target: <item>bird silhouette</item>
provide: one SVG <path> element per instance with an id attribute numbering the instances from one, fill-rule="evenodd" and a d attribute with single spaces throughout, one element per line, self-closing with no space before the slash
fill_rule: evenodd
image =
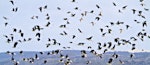
<path id="1" fill-rule="evenodd" d="M 110 65 L 112 63 L 113 59 L 111 57 L 108 62 Z"/>
<path id="2" fill-rule="evenodd" d="M 92 47 L 90 46 L 88 46 L 87 49 L 92 49 Z"/>
<path id="3" fill-rule="evenodd" d="M 15 65 L 19 65 L 19 61 L 15 61 L 14 64 Z"/>
<path id="4" fill-rule="evenodd" d="M 100 31 L 103 32 L 103 28 L 100 28 Z"/>
<path id="5" fill-rule="evenodd" d="M 114 22 L 110 22 L 110 23 L 113 27 L 114 23 Z"/>
<path id="6" fill-rule="evenodd" d="M 77 10 L 80 8 L 76 7 L 73 9 Z"/>
<path id="7" fill-rule="evenodd" d="M 119 9 L 118 12 L 121 13 L 123 12 Z"/>
<path id="8" fill-rule="evenodd" d="M 94 10 L 91 10 L 90 13 L 94 13 Z"/>
<path id="9" fill-rule="evenodd" d="M 44 64 L 48 63 L 47 62 L 47 60 L 44 60 Z"/>
<path id="10" fill-rule="evenodd" d="M 108 49 L 104 49 L 103 54 L 107 53 L 105 52 L 108 51 Z"/>
<path id="11" fill-rule="evenodd" d="M 42 12 L 42 7 L 39 7 L 40 12 Z"/>
<path id="12" fill-rule="evenodd" d="M 5 25 L 5 27 L 9 24 L 6 22 Z"/>
<path id="13" fill-rule="evenodd" d="M 143 2 L 145 0 L 140 0 L 138 1 Z"/>
<path id="14" fill-rule="evenodd" d="M 13 32 L 17 32 L 17 29 L 15 28 L 13 28 Z"/>
<path id="15" fill-rule="evenodd" d="M 93 37 L 94 36 L 91 36 L 85 39 L 90 40 L 93 38 Z"/>
<path id="16" fill-rule="evenodd" d="M 99 21 L 100 19 L 100 17 L 95 17 L 95 20 Z"/>
<path id="17" fill-rule="evenodd" d="M 3 15 L 3 19 L 8 20 L 8 18 L 4 16 Z"/>
<path id="18" fill-rule="evenodd" d="M 108 33 L 111 33 L 112 30 L 110 29 L 108 29 Z"/>
<path id="19" fill-rule="evenodd" d="M 99 44 L 98 46 L 98 50 L 101 50 L 102 48 Z"/>
<path id="20" fill-rule="evenodd" d="M 23 51 L 22 50 L 18 53 L 23 54 Z"/>
<path id="21" fill-rule="evenodd" d="M 149 11 L 149 9 L 148 8 L 144 8 L 145 11 Z"/>
<path id="22" fill-rule="evenodd" d="M 49 20 L 50 18 L 50 16 L 47 16 L 46 20 Z"/>
<path id="23" fill-rule="evenodd" d="M 50 23 L 49 21 L 46 25 L 47 28 L 50 24 Z"/>
<path id="24" fill-rule="evenodd" d="M 7 39 L 7 43 L 10 43 L 11 41 L 11 39 Z"/>
<path id="25" fill-rule="evenodd" d="M 147 26 L 147 22 L 145 20 L 142 24 L 143 27 Z"/>
<path id="26" fill-rule="evenodd" d="M 75 2 L 75 0 L 72 0 L 72 2 Z"/>
<path id="27" fill-rule="evenodd" d="M 35 59 L 39 59 L 38 55 L 36 53 L 35 55 Z"/>
<path id="28" fill-rule="evenodd" d="M 131 26 L 128 25 L 126 25 L 126 29 L 127 29 Z"/>
<path id="29" fill-rule="evenodd" d="M 107 46 L 105 42 L 103 45 L 103 47 L 106 47 Z"/>
<path id="30" fill-rule="evenodd" d="M 39 38 L 41 37 L 41 34 L 40 33 L 36 33 L 36 35 L 35 36 Z"/>
<path id="31" fill-rule="evenodd" d="M 131 50 L 135 50 L 136 49 L 134 45 Z"/>
<path id="32" fill-rule="evenodd" d="M 86 64 L 90 64 L 92 62 L 88 60 L 86 63 Z"/>
<path id="33" fill-rule="evenodd" d="M 47 9 L 47 5 L 46 6 L 45 4 L 44 9 Z"/>
<path id="34" fill-rule="evenodd" d="M 73 35 L 72 38 L 73 39 L 77 36 Z"/>
<path id="35" fill-rule="evenodd" d="M 133 13 L 134 15 L 136 11 L 135 9 L 132 9 Z"/>
<path id="36" fill-rule="evenodd" d="M 14 1 L 12 0 L 10 0 L 11 4 L 14 5 Z"/>
<path id="37" fill-rule="evenodd" d="M 97 4 L 96 3 L 96 7 L 99 9 L 101 7 Z"/>
<path id="38" fill-rule="evenodd" d="M 62 28 L 66 28 L 66 25 L 61 25 L 58 27 Z"/>
<path id="39" fill-rule="evenodd" d="M 78 30 L 81 34 L 83 32 L 78 28 Z"/>
<path id="40" fill-rule="evenodd" d="M 134 54 L 130 54 L 130 58 L 133 58 Z"/>
<path id="41" fill-rule="evenodd" d="M 56 8 L 59 10 L 61 10 L 61 8 L 59 7 Z"/>
<path id="42" fill-rule="evenodd" d="M 16 47 L 18 44 L 18 42 L 15 42 L 13 48 L 17 48 Z"/>
<path id="43" fill-rule="evenodd" d="M 24 33 L 20 33 L 20 36 L 23 37 L 24 35 Z"/>
<path id="44" fill-rule="evenodd" d="M 120 64 L 124 64 L 125 63 L 121 60 L 119 60 Z"/>
<path id="45" fill-rule="evenodd" d="M 84 43 L 78 43 L 79 46 L 86 44 Z"/>
<path id="46" fill-rule="evenodd" d="M 113 50 L 115 49 L 115 45 L 110 49 Z"/>
<path id="47" fill-rule="evenodd" d="M 14 39 L 13 34 L 11 37 L 11 41 L 15 40 Z"/>
<path id="48" fill-rule="evenodd" d="M 117 6 L 116 3 L 113 2 L 113 5 L 116 6 Z"/>
<path id="49" fill-rule="evenodd" d="M 126 6 L 123 6 L 122 8 L 123 10 L 127 8 L 127 4 Z"/>
<path id="50" fill-rule="evenodd" d="M 112 44 L 111 42 L 108 42 L 109 46 L 108 44 L 108 48 L 110 48 Z"/>

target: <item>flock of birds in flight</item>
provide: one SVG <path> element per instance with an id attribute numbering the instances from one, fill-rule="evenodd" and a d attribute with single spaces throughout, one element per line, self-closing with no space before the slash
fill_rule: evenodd
<path id="1" fill-rule="evenodd" d="M 116 45 L 117 46 L 126 45 L 128 44 L 132 46 L 131 50 L 135 50 L 136 48 L 136 44 L 131 42 L 131 41 L 135 41 L 139 40 L 144 41 L 144 39 L 145 37 L 150 38 L 150 36 L 145 30 L 145 29 L 148 25 L 146 19 L 146 18 L 143 13 L 143 11 L 138 11 L 138 10 L 133 8 L 131 11 L 135 16 L 137 13 L 138 17 L 139 17 L 145 20 L 146 21 L 141 22 L 135 19 L 136 20 L 132 20 L 137 24 L 141 24 L 142 28 L 143 27 L 142 31 L 138 32 L 136 36 L 131 36 L 130 39 L 123 39 L 119 37 L 115 38 L 114 39 L 114 44 L 113 42 L 109 42 L 103 43 L 99 42 L 94 46 L 98 48 L 95 50 L 90 46 L 87 47 L 88 51 L 89 49 L 91 53 L 98 57 L 102 58 L 102 55 L 106 53 L 107 51 L 111 50 L 115 50 Z M 13 47 L 14 48 L 18 47 L 18 45 L 24 43 L 22 42 L 27 42 L 32 41 L 32 38 L 27 38 L 23 37 L 25 36 L 24 32 L 20 29 L 14 28 L 12 28 L 12 30 L 15 34 L 19 34 L 21 38 L 22 39 L 16 40 L 18 41 L 14 40 L 14 35 L 13 33 L 8 35 L 4 35 L 4 36 L 6 39 L 7 43 L 12 44 L 14 44 Z M 99 30 L 102 35 L 102 37 L 104 37 L 108 34 L 111 34 L 113 30 L 110 28 L 113 26 L 117 26 L 122 25 L 126 27 L 125 31 L 126 30 L 130 29 L 132 26 L 129 25 L 124 22 L 116 21 L 118 22 L 110 22 L 110 25 L 106 25 L 105 28 L 100 28 Z M 52 23 L 48 21 L 52 20 L 51 19 L 49 13 L 50 12 L 47 12 L 46 17 L 47 24 L 45 24 L 45 27 L 44 27 L 40 25 L 35 25 L 32 29 L 33 32 L 35 32 L 35 37 L 37 41 L 41 41 L 41 32 L 38 32 L 44 30 L 44 28 L 49 27 L 50 27 Z M 63 50 L 54 50 L 46 54 L 48 55 L 52 55 L 59 54 L 61 59 L 58 61 L 64 63 L 66 65 L 68 65 L 74 62 L 68 57 L 70 56 L 61 54 L 61 51 Z M 58 42 L 57 39 L 47 38 L 47 42 L 49 43 L 44 46 L 47 48 L 48 48 L 52 45 L 56 45 L 60 46 L 62 45 L 61 42 Z M 95 10 L 90 10 L 92 11 L 85 11 L 82 13 L 81 14 L 81 19 L 80 17 L 79 21 L 82 22 L 84 21 L 84 17 L 88 16 L 88 14 L 94 14 Z M 38 59 L 41 59 L 38 56 L 38 54 L 34 54 L 36 55 L 32 58 L 23 58 L 22 60 L 26 62 L 33 63 Z M 18 65 L 19 63 L 19 61 L 16 61 L 14 57 L 15 53 L 13 52 L 8 51 L 6 52 L 12 56 L 11 60 L 13 61 L 14 65 Z M 62 20 L 66 21 L 66 24 L 63 24 L 58 27 L 65 29 L 71 22 L 69 20 L 69 16 L 67 19 L 67 17 Z M 118 54 L 114 53 L 110 59 L 109 58 L 108 64 L 111 64 L 113 61 L 113 59 L 117 59 L 119 56 Z M 48 5 L 44 5 L 46 6 L 42 6 L 36 9 L 41 13 L 45 10 L 47 10 L 48 6 Z M 103 14 L 101 11 L 95 18 L 94 20 L 96 21 L 100 21 Z M 84 58 L 88 56 L 86 50 L 81 50 L 81 57 Z M 148 12 L 149 10 L 148 8 L 144 8 L 144 5 L 143 0 L 138 1 L 142 4 L 139 4 L 143 7 L 144 11 Z M 118 13 L 123 13 L 123 11 L 121 10 L 126 10 L 127 7 L 128 9 L 128 5 L 126 5 L 121 8 L 123 9 L 120 9 L 119 8 Z M 68 12 L 66 13 L 71 15 L 71 17 L 75 17 L 77 15 L 73 13 L 70 11 L 66 11 Z M 61 36 L 65 36 L 69 34 L 65 31 L 64 31 L 60 33 Z M 19 8 L 17 7 L 15 7 L 11 9 L 14 12 L 18 12 Z M 94 36 L 90 36 L 84 39 L 90 41 L 92 40 Z M 36 20 L 34 19 L 39 19 L 39 16 L 31 16 L 31 18 L 29 19 Z M 87 43 L 81 42 L 80 42 L 76 45 L 81 46 L 83 46 Z M 17 4 L 12 0 L 8 2 L 13 6 Z M 78 33 L 83 34 L 85 33 L 79 28 L 77 28 Z M 95 6 L 97 9 L 101 9 L 100 5 L 99 4 L 95 4 Z M 112 6 L 117 7 L 117 3 L 113 2 L 112 1 Z M 10 25 L 12 25 L 7 22 L 3 25 L 6 27 Z M 5 16 L 3 16 L 3 19 L 7 21 L 8 20 L 10 19 Z M 75 39 L 77 36 L 75 34 L 70 38 Z M 69 3 L 77 3 L 77 1 L 75 0 L 73 0 Z M 75 7 L 74 10 L 80 10 L 80 7 Z M 96 52 L 96 50 L 103 51 L 101 54 Z M 119 30 L 120 34 L 122 33 L 124 29 L 121 29 Z M 119 60 L 120 64 L 122 64 L 124 63 L 121 59 Z M 88 64 L 92 63 L 89 59 L 86 64 Z M 42 62 L 45 64 L 49 61 L 45 60 Z M 57 10 L 62 10 L 61 7 L 57 7 Z M 95 24 L 95 22 L 91 22 L 91 25 L 94 26 Z M 64 49 L 68 49 L 72 47 L 63 47 Z M 131 54 L 130 57 L 133 58 L 134 56 L 134 54 Z M 20 54 L 23 54 L 23 51 L 20 51 Z M 42 52 L 38 52 L 42 55 L 44 53 Z M 73 42 L 68 42 L 71 44 L 73 44 Z M 66 59 L 66 61 L 63 60 Z M 105 50 L 102 50 L 103 49 Z"/>

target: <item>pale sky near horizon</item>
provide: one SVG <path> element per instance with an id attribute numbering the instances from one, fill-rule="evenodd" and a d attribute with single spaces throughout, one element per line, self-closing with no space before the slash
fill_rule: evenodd
<path id="1" fill-rule="evenodd" d="M 149 36 L 150 34 L 150 11 L 144 11 L 145 10 L 142 8 L 146 8 L 150 9 L 150 0 L 144 0 L 143 3 L 146 4 L 142 7 L 140 4 L 139 0 L 106 0 L 102 1 L 96 0 L 78 0 L 74 3 L 71 2 L 71 0 L 14 0 L 14 4 L 16 5 L 12 5 L 9 1 L 11 0 L 0 0 L 0 40 L 0 52 L 11 51 L 18 51 L 22 50 L 27 51 L 45 51 L 59 49 L 64 49 L 61 47 L 70 47 L 72 48 L 66 50 L 80 50 L 84 49 L 87 50 L 87 46 L 92 46 L 93 49 L 97 49 L 97 42 L 106 43 L 104 42 L 113 41 L 115 37 L 116 38 L 119 37 L 123 39 L 130 39 L 131 36 L 136 36 L 136 34 L 142 30 L 142 22 L 147 21 L 148 26 L 143 28 L 146 30 L 146 31 Z M 24 36 L 28 38 L 32 37 L 32 41 L 23 43 L 19 43 L 16 48 L 11 48 L 13 47 L 13 43 L 6 43 L 6 38 L 2 35 L 8 35 L 13 33 L 15 37 L 14 38 L 15 41 L 22 39 L 18 34 L 13 32 L 13 28 L 21 29 L 24 33 L 25 34 Z M 123 24 L 127 24 L 131 26 L 130 27 L 127 31 L 125 25 L 115 26 L 110 27 L 111 30 L 112 28 L 112 33 L 108 34 L 104 37 L 102 37 L 99 29 L 102 28 L 106 28 L 105 26 L 111 24 L 108 22 L 115 22 L 120 21 L 125 23 Z M 136 44 L 136 49 L 137 51 L 141 51 L 142 49 L 146 50 L 150 50 L 150 37 L 149 39 L 145 37 L 143 43 L 142 41 L 138 39 L 138 41 L 134 42 L 132 42 Z M 36 26 L 34 25 L 39 25 L 45 29 L 41 31 L 40 32 L 42 37 L 40 42 L 36 42 L 35 33 L 37 32 L 32 32 L 32 27 Z M 57 41 L 61 43 L 61 46 L 51 46 L 48 48 L 46 48 L 47 40 L 47 38 L 56 39 L 57 39 Z M 114 51 L 130 51 L 131 49 L 131 45 L 127 44 L 128 45 L 116 46 L 116 48 Z M 133 9 L 133 8 L 140 11 L 143 11 L 142 13 L 146 18 L 147 19 L 144 19 L 140 17 L 139 18 L 136 11 L 136 14 L 133 14 L 131 9 Z M 85 12 L 86 11 L 91 12 L 89 11 L 94 10 L 94 14 L 88 13 L 87 12 L 87 16 L 83 17 L 83 21 L 80 22 L 79 20 L 81 17 L 81 13 Z M 45 16 L 48 12 L 50 16 L 50 18 L 49 22 L 51 22 L 50 26 L 48 28 L 44 27 L 47 23 L 48 21 L 45 20 Z M 62 24 L 66 24 L 66 21 L 63 20 L 63 18 L 68 18 L 70 23 L 65 29 L 58 27 Z M 49 7 L 46 9 L 41 13 L 38 8 L 47 5 Z M 96 21 L 95 18 L 100 12 L 102 12 L 102 16 L 101 16 L 99 21 Z M 71 13 L 76 13 L 75 17 L 71 17 L 67 12 L 67 11 L 71 11 Z M 61 36 L 60 33 L 64 31 L 65 31 L 69 34 L 65 36 Z M 80 42 L 84 42 L 86 46 L 80 46 L 76 45 Z M 18 11 L 16 12 L 12 12 L 12 8 L 16 8 L 14 7 L 18 7 Z M 88 41 L 85 39 L 91 36 L 93 36 L 92 41 Z M 39 16 L 39 19 L 36 19 L 32 20 L 31 17 L 33 16 Z M 134 21 L 134 18 L 135 19 L 141 22 L 141 23 L 137 25 Z M 84 32 L 82 33 L 78 33 L 78 28 L 79 28 Z M 127 8 L 124 10 L 122 10 L 123 5 L 124 6 L 127 5 Z M 3 16 L 7 17 L 9 19 L 4 21 Z M 5 27 L 4 23 L 8 21 L 8 26 Z M 96 4 L 100 5 L 100 9 L 96 8 Z M 120 27 L 121 29 L 122 27 L 123 31 L 121 34 L 119 31 Z M 75 39 L 71 39 L 73 35 L 77 35 Z M 96 23 L 93 27 L 91 24 L 92 21 Z M 79 10 L 74 10 L 75 7 L 79 7 Z M 118 9 L 119 9 L 123 12 L 122 13 L 118 13 Z M 113 6 L 113 2 L 115 2 L 117 6 Z M 57 10 L 57 6 L 61 8 L 61 10 Z M 73 41 L 72 45 L 68 42 Z"/>

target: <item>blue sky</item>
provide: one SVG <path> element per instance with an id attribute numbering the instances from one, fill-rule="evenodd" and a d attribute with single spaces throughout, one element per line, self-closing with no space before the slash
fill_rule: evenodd
<path id="1" fill-rule="evenodd" d="M 18 51 L 22 50 L 27 51 L 43 51 L 59 49 L 64 49 L 61 47 L 71 47 L 71 48 L 67 50 L 81 50 L 83 49 L 87 50 L 87 46 L 92 46 L 93 49 L 97 49 L 97 42 L 99 42 L 104 43 L 109 41 L 113 41 L 113 39 L 119 37 L 123 39 L 128 39 L 132 36 L 136 36 L 136 34 L 140 31 L 142 31 L 142 24 L 136 24 L 133 19 L 136 19 L 142 23 L 142 22 L 147 21 L 148 26 L 144 28 L 149 36 L 150 34 L 150 29 L 149 31 L 150 25 L 149 27 L 150 21 L 150 12 L 148 11 L 144 11 L 144 9 L 142 8 L 146 8 L 150 9 L 150 1 L 148 0 L 144 0 L 142 3 L 146 4 L 143 6 L 139 5 L 142 4 L 137 0 L 128 0 L 130 1 L 124 0 L 110 0 L 112 1 L 107 0 L 103 1 L 97 0 L 78 0 L 74 3 L 71 2 L 71 0 L 31 0 L 15 0 L 15 5 L 13 5 L 8 1 L 10 0 L 0 0 L 0 10 L 1 8 L 0 15 L 0 31 L 1 29 L 0 36 L 0 52 L 4 52 L 9 50 L 12 51 Z M 2 35 L 8 35 L 13 33 L 15 37 L 14 40 L 16 41 L 20 39 L 21 39 L 18 34 L 13 32 L 13 28 L 21 29 L 24 33 L 26 38 L 31 37 L 33 41 L 18 44 L 16 48 L 11 48 L 13 47 L 13 43 L 6 43 L 6 38 Z M 116 21 L 121 21 L 125 24 L 126 24 L 130 25 L 130 29 L 126 30 L 124 25 L 114 26 L 110 27 L 111 30 L 112 28 L 112 33 L 107 35 L 104 37 L 102 37 L 100 32 L 99 29 L 102 28 L 106 28 L 105 26 L 111 24 L 108 22 L 118 22 Z M 136 51 L 140 51 L 143 49 L 148 51 L 149 50 L 150 42 L 149 44 L 150 39 L 146 38 L 145 38 L 143 42 L 139 40 L 135 42 L 132 42 L 136 44 Z M 39 32 L 42 33 L 41 40 L 40 42 L 37 42 L 35 36 L 35 32 L 32 32 L 32 27 L 36 25 L 39 25 L 45 29 Z M 48 48 L 46 48 L 47 40 L 47 38 L 56 39 L 57 39 L 57 41 L 61 43 L 61 46 L 51 46 Z M 112 51 L 130 51 L 131 47 L 131 45 L 127 44 L 128 45 L 120 46 L 116 46 L 116 49 Z M 142 14 L 147 18 L 145 19 L 138 17 L 137 13 L 133 15 L 131 9 L 134 9 L 144 12 Z M 94 14 L 87 13 L 87 16 L 83 17 L 83 21 L 80 22 L 79 20 L 81 17 L 81 13 L 85 12 L 86 11 L 91 12 L 89 11 L 94 10 Z M 51 22 L 50 26 L 48 28 L 44 27 L 47 22 L 49 21 L 45 20 L 45 16 L 48 12 L 50 16 L 50 18 L 49 22 Z M 66 24 L 66 21 L 63 20 L 63 18 L 68 18 L 70 23 L 65 29 L 58 27 L 62 24 Z M 46 9 L 41 13 L 38 8 L 46 5 L 49 7 Z M 99 21 L 96 21 L 95 18 L 101 12 L 102 12 L 102 16 L 101 16 Z M 64 31 L 65 31 L 69 34 L 66 36 L 61 36 L 60 33 Z M 71 13 L 76 13 L 75 17 L 71 17 L 70 14 L 67 14 L 68 11 L 71 11 Z M 85 42 L 85 46 L 80 46 L 76 45 L 80 42 Z M 16 8 L 14 7 L 18 7 L 18 11 L 16 12 L 12 12 L 12 8 Z M 92 40 L 87 42 L 86 38 L 92 36 L 93 36 Z M 39 16 L 39 19 L 36 19 L 32 20 L 31 17 L 33 16 Z M 79 33 L 77 29 L 80 28 L 83 32 L 84 33 Z M 76 39 L 71 39 L 72 35 L 76 35 Z M 6 28 L 4 25 L 5 22 L 8 22 L 8 26 Z M 127 8 L 124 10 L 122 10 L 122 7 L 127 5 Z M 3 16 L 7 17 L 9 19 L 4 21 Z M 100 9 L 96 8 L 96 4 L 100 5 Z M 115 2 L 117 6 L 113 6 L 112 2 Z M 75 7 L 79 7 L 79 10 L 74 10 Z M 118 9 L 119 9 L 123 12 L 122 13 L 118 13 Z M 95 24 L 96 25 L 92 26 L 91 22 L 94 22 Z M 119 32 L 119 29 L 123 29 L 122 33 Z M 61 10 L 57 10 L 57 6 L 61 8 Z M 73 43 L 71 44 L 68 42 L 72 41 Z"/>

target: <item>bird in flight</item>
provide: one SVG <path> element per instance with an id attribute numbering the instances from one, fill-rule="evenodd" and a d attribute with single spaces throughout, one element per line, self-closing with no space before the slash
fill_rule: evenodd
<path id="1" fill-rule="evenodd" d="M 12 0 L 10 0 L 11 4 L 14 5 L 14 1 Z"/>

